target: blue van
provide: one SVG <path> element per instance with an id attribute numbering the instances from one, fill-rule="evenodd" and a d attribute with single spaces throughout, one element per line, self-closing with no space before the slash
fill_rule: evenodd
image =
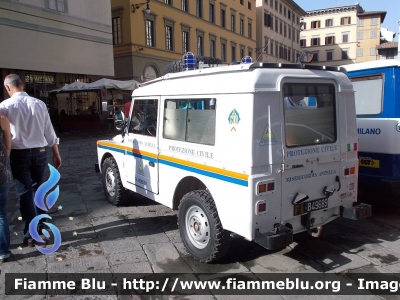
<path id="1" fill-rule="evenodd" d="M 359 182 L 370 185 L 377 185 L 387 188 L 394 194 L 400 194 L 400 60 L 394 59 L 387 59 L 342 66 L 347 70 L 348 76 L 354 85 L 359 142 Z"/>

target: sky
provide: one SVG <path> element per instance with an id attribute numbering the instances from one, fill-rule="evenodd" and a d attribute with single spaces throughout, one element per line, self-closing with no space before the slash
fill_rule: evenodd
<path id="1" fill-rule="evenodd" d="M 365 11 L 386 11 L 387 13 L 384 21 L 381 26 L 387 29 L 396 33 L 395 41 L 398 41 L 398 31 L 399 29 L 398 22 L 400 19 L 400 12 L 397 8 L 400 3 L 400 0 L 365 0 L 361 1 L 357 0 L 322 0 L 318 1 L 310 0 L 294 0 L 304 11 L 314 10 L 335 7 L 340 6 L 344 6 L 353 5 L 358 2 L 362 6 Z"/>

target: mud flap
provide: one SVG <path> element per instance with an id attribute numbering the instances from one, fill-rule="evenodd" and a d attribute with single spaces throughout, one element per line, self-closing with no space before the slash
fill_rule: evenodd
<path id="1" fill-rule="evenodd" d="M 258 229 L 255 232 L 255 242 L 269 250 L 274 250 L 283 248 L 289 245 L 293 242 L 293 230 L 283 225 L 278 225 L 275 230 L 263 233 L 260 233 Z"/>
<path id="2" fill-rule="evenodd" d="M 366 218 L 371 216 L 372 214 L 372 206 L 368 204 L 361 203 L 357 205 L 350 208 L 346 208 L 342 206 L 341 207 L 341 217 L 353 220 L 358 220 Z"/>

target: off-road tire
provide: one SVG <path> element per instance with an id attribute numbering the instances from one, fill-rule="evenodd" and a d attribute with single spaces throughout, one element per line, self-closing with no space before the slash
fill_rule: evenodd
<path id="1" fill-rule="evenodd" d="M 230 236 L 228 232 L 224 230 L 218 215 L 217 209 L 213 199 L 209 192 L 205 190 L 197 190 L 187 193 L 181 200 L 178 213 L 178 225 L 181 237 L 188 253 L 197 260 L 204 263 L 207 263 L 215 261 L 223 257 L 226 253 L 229 247 Z M 201 226 L 207 226 L 209 227 L 205 230 L 209 232 L 209 239 L 201 250 L 191 239 L 193 235 L 188 228 L 187 224 L 188 216 L 192 216 L 191 212 L 197 213 L 206 220 L 208 224 L 201 224 Z M 190 229 L 195 227 L 189 225 Z M 196 211 L 196 207 L 200 209 Z M 201 214 L 204 213 L 205 217 Z"/>
<path id="2" fill-rule="evenodd" d="M 117 163 L 113 157 L 109 157 L 105 159 L 105 160 L 102 166 L 102 180 L 103 186 L 107 201 L 116 206 L 122 205 L 128 202 L 129 190 L 125 189 L 122 184 L 118 167 Z M 113 180 L 114 184 L 114 193 L 110 193 L 109 189 L 107 187 L 107 180 Z M 113 178 L 108 178 L 108 176 L 113 176 Z"/>

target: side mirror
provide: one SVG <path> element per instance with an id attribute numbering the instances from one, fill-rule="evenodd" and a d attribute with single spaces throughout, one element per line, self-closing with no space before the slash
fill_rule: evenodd
<path id="1" fill-rule="evenodd" d="M 125 126 L 126 124 L 124 114 L 120 111 L 116 112 L 115 111 L 114 118 L 114 126 L 117 131 L 120 132 L 124 130 L 126 126 Z"/>

